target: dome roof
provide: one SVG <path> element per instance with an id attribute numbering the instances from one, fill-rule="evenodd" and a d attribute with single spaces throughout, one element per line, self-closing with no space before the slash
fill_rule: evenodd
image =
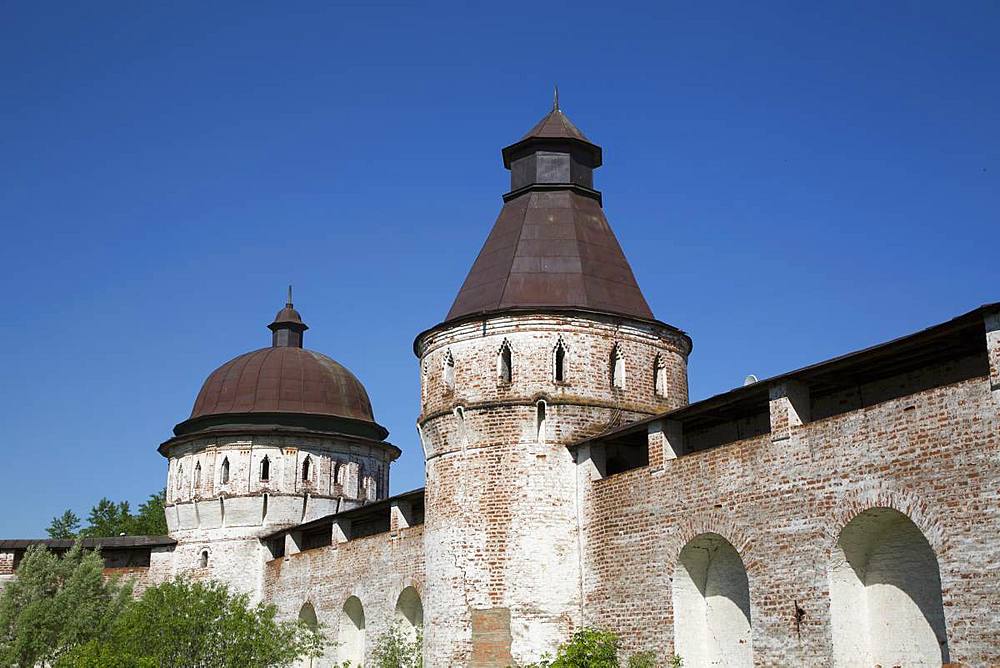
<path id="1" fill-rule="evenodd" d="M 372 422 L 374 418 L 369 398 L 363 385 L 350 371 L 334 360 L 318 352 L 296 347 L 270 347 L 243 354 L 228 362 L 211 373 L 198 395 L 191 415 L 192 419 L 210 415 L 237 413 L 299 413 L 334 416 Z"/>
<path id="2" fill-rule="evenodd" d="M 272 330 L 272 346 L 243 354 L 222 365 L 210 374 L 200 390 L 189 418 L 175 427 L 174 435 L 183 436 L 208 429 L 295 428 L 349 434 L 382 440 L 389 432 L 375 422 L 369 397 L 363 385 L 348 369 L 329 357 L 302 347 L 303 335 L 307 327 L 293 306 L 290 291 L 288 302 L 268 327 Z"/>

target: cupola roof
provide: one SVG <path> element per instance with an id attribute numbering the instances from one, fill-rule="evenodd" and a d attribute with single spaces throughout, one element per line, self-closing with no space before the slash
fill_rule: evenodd
<path id="1" fill-rule="evenodd" d="M 287 427 L 351 434 L 379 439 L 384 439 L 388 432 L 375 422 L 369 397 L 362 383 L 347 368 L 325 355 L 302 347 L 302 334 L 308 327 L 293 307 L 290 289 L 288 301 L 269 326 L 272 332 L 272 346 L 238 356 L 213 371 L 205 381 L 196 399 L 190 418 L 175 427 L 175 435 L 180 436 L 207 429 L 224 428 L 230 429 L 243 425 Z"/>

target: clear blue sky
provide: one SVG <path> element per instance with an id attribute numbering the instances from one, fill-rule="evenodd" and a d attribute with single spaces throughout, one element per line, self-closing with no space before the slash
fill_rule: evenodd
<path id="1" fill-rule="evenodd" d="M 268 324 L 291 281 L 308 324 L 307 345 L 341 360 L 366 383 L 379 419 L 405 453 L 392 470 L 394 493 L 422 485 L 422 466 L 414 428 L 419 394 L 412 338 L 443 318 L 501 206 L 508 179 L 498 153 L 548 111 L 553 82 L 559 82 L 563 110 L 605 151 L 605 166 L 595 174 L 610 219 L 656 316 L 689 332 L 696 344 L 690 363 L 692 400 L 737 386 L 748 372 L 765 377 L 923 328 L 1000 297 L 1000 38 L 1000 4 L 973 2 L 707 3 L 494 3 L 480 6 L 389 3 L 0 3 L 0 271 L 5 312 L 0 322 L 1 537 L 40 536 L 51 517 L 70 507 L 83 515 L 101 495 L 137 502 L 164 485 L 166 464 L 155 448 L 187 416 L 204 376 L 231 356 L 269 344 Z"/>

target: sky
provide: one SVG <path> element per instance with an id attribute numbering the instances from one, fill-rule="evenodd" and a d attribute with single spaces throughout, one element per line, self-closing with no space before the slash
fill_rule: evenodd
<path id="1" fill-rule="evenodd" d="M 404 453 L 391 471 L 393 494 L 423 485 L 423 465 L 414 425 L 419 409 L 418 364 L 411 347 L 415 334 L 442 321 L 498 212 L 509 180 L 499 154 L 547 112 L 557 83 L 563 111 L 604 150 L 604 166 L 594 174 L 607 214 L 657 318 L 687 331 L 695 343 L 689 366 L 692 401 L 739 386 L 747 374 L 768 377 L 919 330 L 1000 298 L 1000 3 L 960 2 L 379 3 L 0 2 L 0 365 L 0 537 L 42 537 L 50 518 L 69 508 L 83 516 L 101 496 L 138 503 L 165 485 L 166 462 L 155 449 L 187 415 L 204 378 L 227 359 L 270 343 L 267 326 L 294 283 L 296 306 L 310 326 L 305 344 L 342 362 L 366 384 L 379 421 Z"/>

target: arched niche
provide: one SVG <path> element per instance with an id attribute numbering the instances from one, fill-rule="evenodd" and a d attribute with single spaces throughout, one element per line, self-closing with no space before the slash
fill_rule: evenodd
<path id="1" fill-rule="evenodd" d="M 724 666 L 735 668 L 752 666 L 750 598 L 747 575 L 743 562 L 735 548 L 722 536 L 712 533 L 704 533 L 689 541 L 680 552 L 672 583 L 673 595 L 675 651 L 688 666 Z"/>
<path id="2" fill-rule="evenodd" d="M 347 661 L 353 666 L 360 666 L 364 665 L 365 643 L 365 614 L 361 601 L 355 596 L 350 596 L 343 605 L 339 626 L 338 641 L 338 661 L 342 663 Z"/>
<path id="3" fill-rule="evenodd" d="M 423 609 L 420 595 L 413 586 L 406 586 L 399 595 L 395 608 L 395 618 L 404 631 L 408 632 L 412 638 L 416 636 L 417 632 L 422 630 L 423 624 Z"/>
<path id="4" fill-rule="evenodd" d="M 835 666 L 877 665 L 938 666 L 950 662 L 937 557 L 921 530 L 903 513 L 889 508 L 872 508 L 854 517 L 842 530 L 832 554 L 830 569 L 831 622 Z"/>

